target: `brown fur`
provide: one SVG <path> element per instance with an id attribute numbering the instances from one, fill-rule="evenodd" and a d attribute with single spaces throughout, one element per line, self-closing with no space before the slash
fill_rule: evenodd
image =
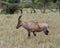
<path id="1" fill-rule="evenodd" d="M 33 32 L 34 36 L 36 36 L 35 32 L 39 32 L 44 31 L 44 32 L 47 36 L 49 31 L 47 30 L 48 26 L 49 25 L 45 23 L 41 23 L 32 21 L 26 22 L 28 21 L 22 21 L 20 20 L 21 16 L 19 16 L 18 21 L 17 28 L 16 26 L 17 29 L 21 26 L 25 28 L 28 32 L 28 36 L 30 36 L 30 32 Z"/>

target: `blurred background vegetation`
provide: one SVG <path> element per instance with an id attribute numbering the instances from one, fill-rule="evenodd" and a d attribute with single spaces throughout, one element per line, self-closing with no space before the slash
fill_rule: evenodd
<path id="1" fill-rule="evenodd" d="M 37 11 L 34 9 L 38 9 L 43 13 L 45 13 L 46 9 L 48 9 L 53 12 L 59 11 L 60 13 L 60 0 L 0 0 L 0 8 L 1 10 L 2 8 L 1 13 L 8 14 L 12 14 L 17 11 L 19 10 L 19 12 L 20 10 L 22 14 L 23 12 L 23 8 L 31 8 L 35 14 L 36 12 Z M 54 11 L 54 9 L 55 9 L 55 10 Z M 32 11 L 31 12 L 32 14 Z"/>

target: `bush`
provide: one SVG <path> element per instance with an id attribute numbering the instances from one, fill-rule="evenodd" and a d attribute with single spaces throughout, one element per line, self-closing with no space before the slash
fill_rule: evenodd
<path id="1" fill-rule="evenodd" d="M 14 4 L 12 3 L 3 3 L 3 8 L 2 6 L 3 10 L 1 11 L 2 13 L 5 12 L 11 14 L 12 14 L 19 9 L 19 5 L 15 3 Z M 4 8 L 4 6 L 5 6 L 5 7 Z"/>
<path id="2" fill-rule="evenodd" d="M 12 14 L 17 10 L 19 9 L 19 6 L 16 4 L 12 4 L 10 5 L 6 8 L 6 12 Z"/>

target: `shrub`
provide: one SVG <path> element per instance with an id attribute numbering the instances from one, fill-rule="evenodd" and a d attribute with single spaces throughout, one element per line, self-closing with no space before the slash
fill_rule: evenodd
<path id="1" fill-rule="evenodd" d="M 11 14 L 12 14 L 17 10 L 19 9 L 19 5 L 16 3 L 12 4 L 14 3 L 3 3 L 3 8 L 2 6 L 3 10 L 0 12 L 5 12 Z M 4 6 L 5 6 L 5 7 L 4 8 Z"/>
<path id="2" fill-rule="evenodd" d="M 2 12 L 3 13 L 7 13 L 12 14 L 20 8 L 18 3 L 9 3 L 4 1 L 1 3 L 2 9 L 1 13 Z"/>

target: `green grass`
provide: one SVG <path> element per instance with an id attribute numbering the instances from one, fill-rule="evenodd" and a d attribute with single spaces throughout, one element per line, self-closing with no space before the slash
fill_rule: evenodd
<path id="1" fill-rule="evenodd" d="M 16 29 L 17 21 L 18 16 L 19 18 L 20 13 L 11 15 L 7 14 L 8 15 L 0 14 L 0 48 L 60 48 L 60 14 L 57 12 L 54 13 L 52 12 L 47 13 L 43 14 L 39 12 L 41 11 L 37 10 L 37 13 L 32 13 L 34 14 L 28 13 L 27 14 L 25 9 L 24 12 L 24 13 L 21 19 L 23 21 L 24 20 L 28 21 L 32 20 L 40 22 L 44 21 L 42 22 L 47 22 L 48 23 L 50 27 L 49 26 L 49 31 L 50 31 L 48 36 L 46 36 L 43 32 L 37 33 L 36 32 L 37 36 L 35 38 L 31 32 L 31 37 L 29 40 L 27 37 L 28 32 L 23 28 L 22 27 L 18 29 Z"/>

